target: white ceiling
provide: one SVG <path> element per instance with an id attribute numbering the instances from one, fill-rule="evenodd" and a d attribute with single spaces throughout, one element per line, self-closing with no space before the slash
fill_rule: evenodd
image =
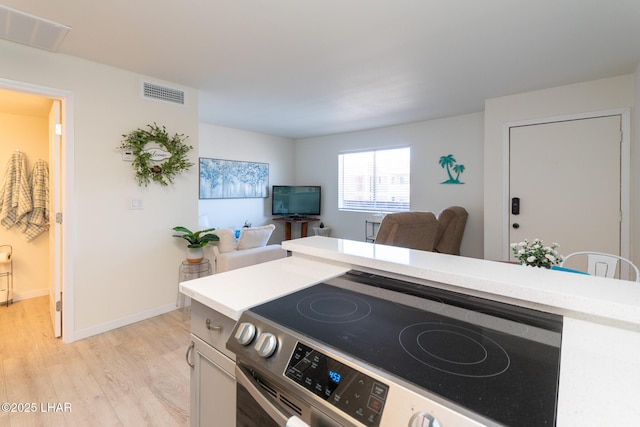
<path id="1" fill-rule="evenodd" d="M 526 91 L 632 73 L 640 62 L 640 0 L 244 0 L 121 0 L 99 1 L 75 0 L 0 0 L 4 5 L 72 27 L 58 51 L 200 90 L 200 120 L 208 123 L 294 138 L 353 131 L 481 111 L 485 99 Z"/>

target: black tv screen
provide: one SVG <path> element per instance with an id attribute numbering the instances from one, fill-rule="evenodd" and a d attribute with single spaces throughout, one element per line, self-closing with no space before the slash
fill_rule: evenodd
<path id="1" fill-rule="evenodd" d="M 280 186 L 274 185 L 272 188 L 272 215 L 277 216 L 299 216 L 320 215 L 321 211 L 321 186 Z"/>

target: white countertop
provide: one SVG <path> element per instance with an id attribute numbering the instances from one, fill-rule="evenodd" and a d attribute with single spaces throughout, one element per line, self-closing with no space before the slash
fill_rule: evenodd
<path id="1" fill-rule="evenodd" d="M 457 256 L 453 256 L 382 245 L 320 236 L 284 241 L 282 246 L 293 253 L 292 257 L 185 282 L 179 286 L 182 293 L 211 307 L 233 319 L 238 319 L 242 310 L 342 274 L 352 268 L 369 269 L 417 279 L 422 283 L 550 312 L 640 330 L 640 283 L 610 279 Z"/>
<path id="2" fill-rule="evenodd" d="M 208 306 L 234 320 L 238 320 L 242 312 L 251 307 L 323 281 L 340 275 L 349 270 L 345 267 L 294 257 L 289 257 L 184 282 L 180 283 L 180 292 Z"/>
<path id="3" fill-rule="evenodd" d="M 283 242 L 283 248 L 293 252 L 294 256 L 344 263 L 355 268 L 362 267 L 424 280 L 436 286 L 555 313 L 609 323 L 629 323 L 631 327 L 640 327 L 640 283 L 523 266 L 499 262 L 413 250 L 390 246 L 317 236 Z"/>

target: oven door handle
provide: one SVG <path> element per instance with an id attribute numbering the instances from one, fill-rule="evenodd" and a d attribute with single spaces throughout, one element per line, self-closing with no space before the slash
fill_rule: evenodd
<path id="1" fill-rule="evenodd" d="M 262 409 L 276 422 L 281 426 L 285 426 L 290 418 L 285 415 L 273 404 L 267 398 L 260 390 L 260 385 L 254 380 L 245 374 L 245 372 L 238 366 L 236 366 L 236 382 L 244 387 L 251 396 Z"/>

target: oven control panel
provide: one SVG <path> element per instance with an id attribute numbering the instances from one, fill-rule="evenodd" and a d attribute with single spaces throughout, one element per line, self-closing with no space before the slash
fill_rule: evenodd
<path id="1" fill-rule="evenodd" d="M 306 345 L 298 342 L 289 361 L 285 372 L 285 376 L 300 385 L 366 426 L 375 427 L 379 426 L 388 392 L 389 386 L 337 361 Z"/>

